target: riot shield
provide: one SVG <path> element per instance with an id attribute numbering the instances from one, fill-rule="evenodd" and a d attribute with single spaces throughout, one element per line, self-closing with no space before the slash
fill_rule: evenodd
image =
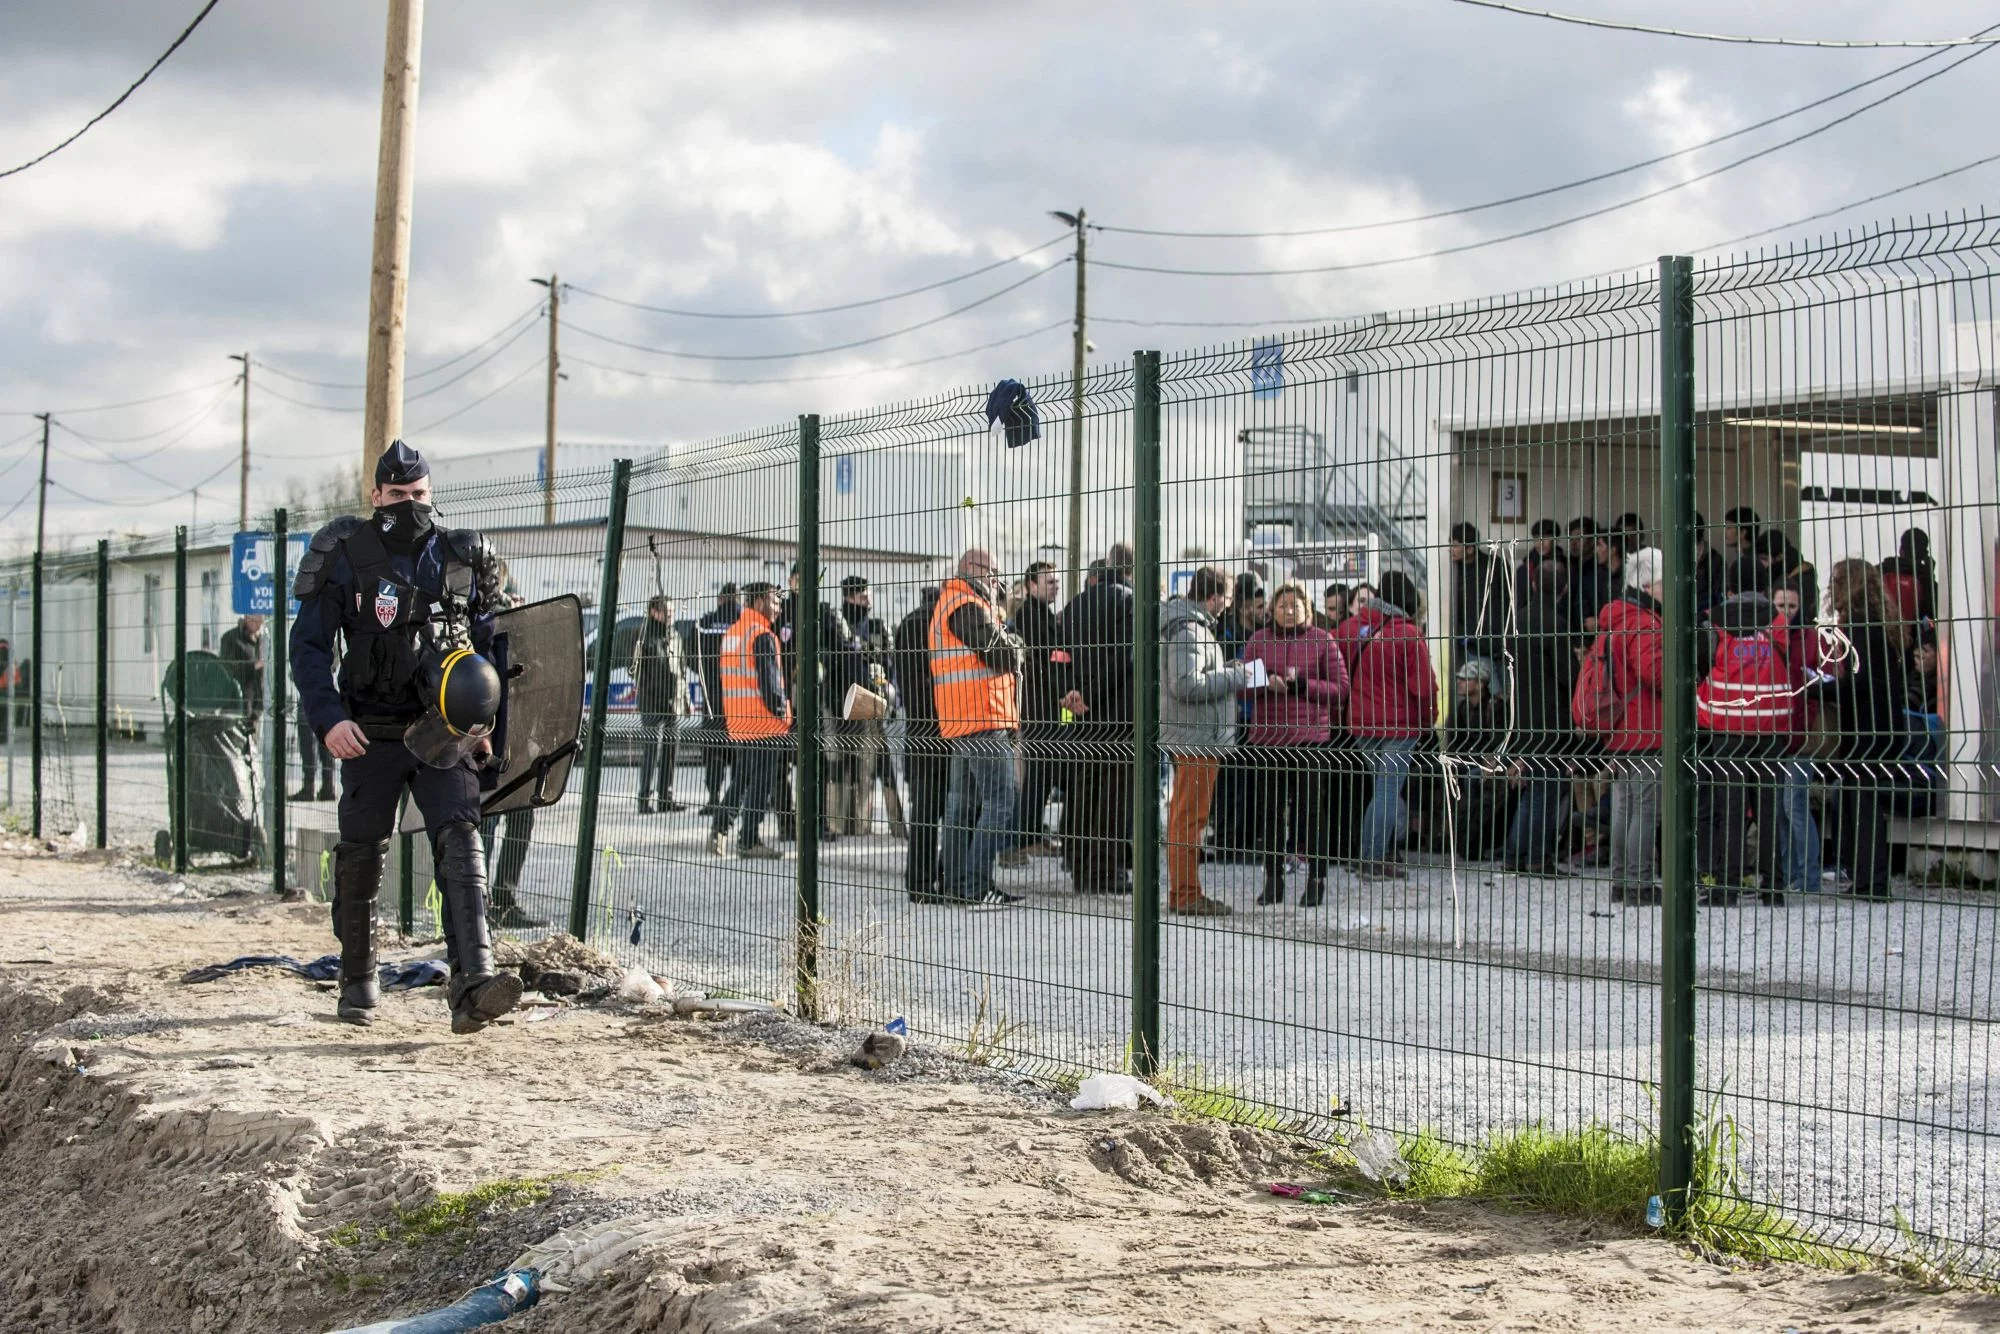
<path id="1" fill-rule="evenodd" d="M 482 810 L 487 816 L 551 805 L 561 798 L 578 751 L 584 692 L 583 632 L 580 600 L 572 594 L 501 611 L 496 617 L 490 657 L 502 680 L 503 696 L 493 736 L 493 760 L 482 775 Z M 422 815 L 405 794 L 400 831 L 413 834 L 423 828 Z"/>

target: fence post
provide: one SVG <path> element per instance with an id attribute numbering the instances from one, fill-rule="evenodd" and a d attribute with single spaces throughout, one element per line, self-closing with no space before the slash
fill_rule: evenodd
<path id="1" fill-rule="evenodd" d="M 109 647 L 109 540 L 98 541 L 97 555 L 95 723 L 96 739 L 96 813 L 95 846 L 102 849 L 108 846 L 108 726 L 109 718 L 108 689 Z"/>
<path id="2" fill-rule="evenodd" d="M 1135 1074 L 1149 1078 L 1157 1072 L 1161 1053 L 1161 933 L 1159 880 L 1160 837 L 1158 803 L 1159 745 L 1158 731 L 1161 421 L 1158 351 L 1135 352 L 1133 447 L 1134 524 L 1132 699 L 1133 705 L 1132 846 L 1132 1062 Z"/>
<path id="3" fill-rule="evenodd" d="M 570 934 L 578 940 L 587 940 L 604 735 L 613 666 L 612 643 L 614 639 L 631 462 L 622 458 L 614 463 L 607 532 L 598 603 L 598 623 L 581 798 L 577 828 L 572 897 L 568 924 Z"/>
<path id="4" fill-rule="evenodd" d="M 398 932 L 406 940 L 414 937 L 414 836 L 409 833 L 400 833 L 398 848 Z"/>
<path id="5" fill-rule="evenodd" d="M 1695 815 L 1691 760 L 1694 740 L 1692 639 L 1694 632 L 1694 368 L 1692 264 L 1690 258 L 1669 256 L 1660 258 L 1661 495 L 1664 542 L 1664 652 L 1661 767 L 1663 900 L 1661 930 L 1660 1164 L 1658 1189 L 1670 1221 L 1684 1217 L 1694 1187 L 1696 914 Z"/>
<path id="6" fill-rule="evenodd" d="M 280 506 L 273 514 L 273 561 L 272 604 L 266 653 L 273 663 L 268 714 L 271 728 L 270 767 L 269 775 L 271 812 L 270 841 L 274 893 L 282 896 L 287 890 L 286 863 L 287 841 L 287 755 L 290 747 L 287 731 L 287 672 L 284 665 L 288 654 L 288 618 L 290 594 L 288 510 Z"/>
<path id="7" fill-rule="evenodd" d="M 795 810 L 797 869 L 795 986 L 798 1012 L 809 1021 L 818 1017 L 816 986 L 820 927 L 819 864 L 823 754 L 818 680 L 820 655 L 819 564 L 820 417 L 815 413 L 799 417 L 798 488 L 798 550 L 799 586 L 794 605 L 796 724 L 797 748 Z"/>
<path id="8" fill-rule="evenodd" d="M 175 638 L 173 658 L 174 706 L 171 737 L 173 782 L 170 789 L 173 868 L 177 874 L 188 871 L 189 796 L 188 789 L 186 644 L 187 632 L 187 528 L 177 525 L 175 532 Z"/>
<path id="9" fill-rule="evenodd" d="M 32 833 L 37 840 L 43 837 L 43 711 L 44 649 L 43 636 L 44 614 L 44 554 L 38 547 L 32 562 L 30 730 L 31 740 Z"/>

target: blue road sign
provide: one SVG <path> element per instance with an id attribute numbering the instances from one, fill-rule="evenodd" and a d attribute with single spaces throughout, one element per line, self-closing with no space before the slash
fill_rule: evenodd
<path id="1" fill-rule="evenodd" d="M 271 615 L 273 608 L 273 588 L 275 568 L 273 536 L 270 532 L 239 532 L 234 535 L 232 550 L 232 612 L 237 615 Z M 309 534 L 290 534 L 288 545 L 290 549 L 286 566 L 288 574 L 295 573 L 308 547 Z M 290 611 L 296 612 L 296 601 L 289 603 Z"/>
<path id="2" fill-rule="evenodd" d="M 835 490 L 837 494 L 852 494 L 854 481 L 854 460 L 852 455 L 844 454 L 835 457 Z"/>

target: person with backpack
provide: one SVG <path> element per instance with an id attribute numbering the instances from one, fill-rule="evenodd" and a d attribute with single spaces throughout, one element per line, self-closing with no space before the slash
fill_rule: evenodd
<path id="1" fill-rule="evenodd" d="M 1372 780 L 1372 791 L 1362 819 L 1360 861 L 1363 879 L 1384 880 L 1406 878 L 1395 862 L 1409 820 L 1403 792 L 1417 745 L 1436 726 L 1437 684 L 1426 638 L 1407 610 L 1419 607 L 1419 594 L 1408 575 L 1392 570 L 1383 574 L 1376 597 L 1341 626 L 1335 637 L 1350 679 L 1349 729 L 1356 750 L 1365 758 Z"/>
<path id="2" fill-rule="evenodd" d="M 1742 888 L 1754 885 L 1765 905 L 1783 905 L 1778 850 L 1783 779 L 1792 752 L 1796 703 L 1803 686 L 1803 676 L 1793 656 L 1788 626 L 1765 593 L 1753 591 L 1730 596 L 1710 612 L 1706 632 L 1708 669 L 1695 691 L 1697 864 L 1704 888 L 1700 901 L 1709 906 L 1737 906 Z M 1757 837 L 1754 851 L 1745 847 L 1753 810 Z"/>
<path id="3" fill-rule="evenodd" d="M 1579 732 L 1601 742 L 1612 764 L 1609 841 L 1610 902 L 1639 906 L 1657 905 L 1661 900 L 1657 878 L 1657 844 L 1660 822 L 1660 754 L 1664 657 L 1662 552 L 1650 547 L 1632 553 L 1624 564 L 1626 591 L 1600 608 L 1598 631 L 1580 669 L 1572 700 L 1572 718 Z"/>

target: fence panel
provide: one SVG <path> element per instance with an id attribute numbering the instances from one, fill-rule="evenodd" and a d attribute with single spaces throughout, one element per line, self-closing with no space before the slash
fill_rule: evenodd
<path id="1" fill-rule="evenodd" d="M 1698 851 L 1712 906 L 1703 910 L 1699 1075 L 1712 1133 L 1739 1134 L 1740 1174 L 1709 1185 L 1739 1206 L 1747 1230 L 1878 1252 L 1909 1245 L 1933 1262 L 1987 1264 L 2000 1216 L 2000 1154 L 1992 1093 L 1996 905 L 1990 888 L 1996 738 L 1994 574 L 2000 531 L 1994 414 L 1996 225 L 1984 222 L 1892 229 L 1866 239 L 1696 269 L 1697 451 L 1705 510 L 1754 504 L 1759 535 L 1725 527 L 1726 559 L 1754 561 L 1777 608 L 1808 626 L 1789 645 L 1807 677 L 1796 737 L 1732 737 L 1701 731 Z M 1732 788 L 1777 811 L 1779 842 L 1734 848 Z M 1762 898 L 1789 893 L 1781 912 L 1735 889 L 1761 873 Z"/>
<path id="2" fill-rule="evenodd" d="M 795 932 L 796 825 L 791 777 L 798 743 L 791 734 L 731 741 L 722 706 L 723 643 L 743 616 L 746 590 L 763 583 L 788 607 L 787 585 L 797 556 L 798 426 L 794 423 L 665 455 L 634 470 L 628 506 L 613 656 L 618 666 L 600 812 L 596 932 L 665 975 L 718 993 L 790 999 Z M 789 635 L 781 645 L 780 670 L 794 671 Z"/>

